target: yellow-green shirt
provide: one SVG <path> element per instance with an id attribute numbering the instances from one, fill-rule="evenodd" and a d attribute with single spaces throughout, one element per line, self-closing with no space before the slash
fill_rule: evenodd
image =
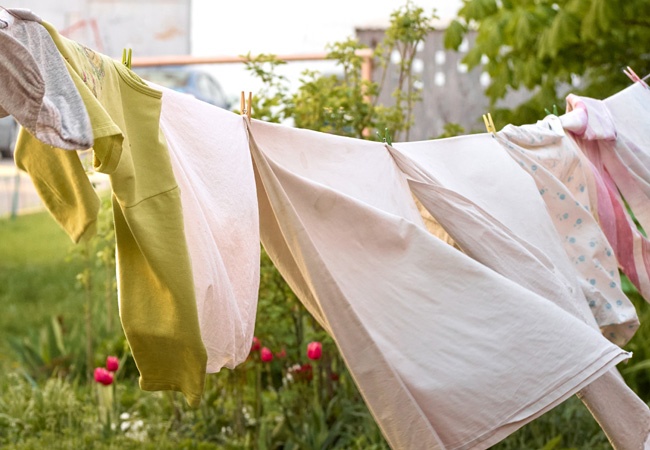
<path id="1" fill-rule="evenodd" d="M 110 175 L 113 192 L 113 207 L 117 249 L 119 302 L 122 325 L 140 373 L 140 387 L 145 390 L 177 390 L 183 392 L 189 404 L 195 406 L 199 404 L 203 390 L 207 357 L 200 335 L 191 268 L 185 239 L 179 189 L 174 178 L 164 137 L 159 126 L 162 93 L 148 86 L 123 65 L 62 36 L 50 25 L 43 23 L 67 62 L 72 77 L 79 89 L 91 119 L 95 138 L 94 163 L 96 170 Z M 16 154 L 17 163 L 30 174 L 49 210 L 75 241 L 84 239 L 93 232 L 98 202 L 77 155 L 42 144 L 23 131 L 19 139 Z"/>

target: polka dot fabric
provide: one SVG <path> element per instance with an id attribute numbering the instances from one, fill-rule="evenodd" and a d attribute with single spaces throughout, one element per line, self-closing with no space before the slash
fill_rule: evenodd
<path id="1" fill-rule="evenodd" d="M 640 324 L 634 307 L 622 290 L 617 260 L 606 237 L 595 218 L 591 205 L 596 205 L 596 189 L 591 165 L 574 142 L 560 131 L 561 125 L 557 117 L 549 116 L 536 124 L 520 126 L 509 125 L 497 134 L 497 139 L 520 167 L 532 176 L 544 201 L 567 254 L 579 274 L 579 281 L 591 311 L 603 334 L 610 340 L 618 345 L 625 345 L 633 335 Z"/>

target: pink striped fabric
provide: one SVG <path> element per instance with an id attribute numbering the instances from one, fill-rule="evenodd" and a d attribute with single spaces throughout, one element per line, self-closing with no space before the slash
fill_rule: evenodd
<path id="1" fill-rule="evenodd" d="M 571 120 L 563 120 L 564 128 L 571 132 L 577 143 L 593 164 L 598 191 L 597 207 L 600 224 L 616 254 L 620 267 L 646 300 L 650 300 L 650 242 L 638 228 L 625 207 L 626 201 L 642 228 L 650 231 L 650 132 L 643 122 L 650 112 L 650 91 L 637 83 L 604 101 L 573 95 L 567 96 L 567 111 L 571 111 Z"/>

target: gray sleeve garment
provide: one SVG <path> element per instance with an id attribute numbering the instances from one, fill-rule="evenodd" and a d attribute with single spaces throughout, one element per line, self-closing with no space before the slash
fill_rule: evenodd
<path id="1" fill-rule="evenodd" d="M 0 117 L 11 115 L 38 139 L 47 144 L 67 150 L 80 150 L 93 147 L 93 135 L 89 117 L 83 102 L 65 66 L 63 59 L 45 28 L 40 23 L 40 19 L 29 11 L 25 10 L 0 11 L 0 83 L 3 87 L 0 97 Z"/>

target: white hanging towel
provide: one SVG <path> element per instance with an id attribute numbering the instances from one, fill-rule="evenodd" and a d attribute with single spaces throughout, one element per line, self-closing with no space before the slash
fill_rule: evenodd
<path id="1" fill-rule="evenodd" d="M 262 242 L 271 258 L 299 298 L 335 340 L 365 400 L 392 449 L 486 449 L 585 386 L 630 355 L 605 339 L 599 332 L 551 302 L 481 264 L 431 235 L 423 224 L 404 177 L 383 144 L 357 140 L 254 121 L 248 127 L 258 190 Z"/>
<path id="2" fill-rule="evenodd" d="M 249 354 L 254 331 L 260 274 L 260 248 L 258 208 L 252 164 L 246 129 L 242 117 L 191 97 L 150 83 L 155 88 L 163 92 L 160 126 L 167 140 L 173 172 L 180 189 L 185 232 L 192 268 L 201 336 L 208 354 L 207 373 L 217 372 L 223 367 L 233 368 L 245 360 Z"/>

